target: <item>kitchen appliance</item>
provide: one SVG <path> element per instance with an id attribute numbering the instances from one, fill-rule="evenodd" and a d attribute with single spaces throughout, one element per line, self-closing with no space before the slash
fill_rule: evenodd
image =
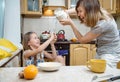
<path id="1" fill-rule="evenodd" d="M 65 31 L 63 30 L 59 30 L 57 34 L 57 39 L 60 40 L 65 40 Z"/>
<path id="2" fill-rule="evenodd" d="M 46 31 L 42 32 L 42 34 L 40 35 L 40 39 L 43 40 L 47 40 L 50 36 L 50 32 Z"/>

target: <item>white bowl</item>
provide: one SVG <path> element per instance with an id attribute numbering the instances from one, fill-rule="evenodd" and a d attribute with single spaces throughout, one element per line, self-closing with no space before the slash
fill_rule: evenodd
<path id="1" fill-rule="evenodd" d="M 59 69 L 62 65 L 61 63 L 57 62 L 42 62 L 44 63 L 40 63 L 38 67 L 40 70 L 47 71 L 55 71 Z"/>

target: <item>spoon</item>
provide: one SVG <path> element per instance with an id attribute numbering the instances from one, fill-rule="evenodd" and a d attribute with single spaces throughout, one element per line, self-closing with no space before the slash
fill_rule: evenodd
<path id="1" fill-rule="evenodd" d="M 108 78 L 114 76 L 111 74 L 107 75 L 101 76 L 100 77 L 96 75 L 94 76 L 93 77 L 91 81 L 92 82 L 97 79 L 100 78 Z"/>

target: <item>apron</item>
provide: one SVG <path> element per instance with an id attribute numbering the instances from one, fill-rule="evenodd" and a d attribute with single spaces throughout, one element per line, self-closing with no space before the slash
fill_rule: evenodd
<path id="1" fill-rule="evenodd" d="M 95 58 L 98 59 L 102 59 L 106 60 L 108 66 L 112 68 L 116 68 L 117 66 L 117 64 L 120 60 L 120 54 L 105 54 L 99 55 L 97 53 Z"/>

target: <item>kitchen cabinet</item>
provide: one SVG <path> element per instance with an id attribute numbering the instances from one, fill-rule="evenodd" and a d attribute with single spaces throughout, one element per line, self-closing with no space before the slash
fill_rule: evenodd
<path id="1" fill-rule="evenodd" d="M 90 55 L 90 44 L 71 44 L 70 47 L 70 65 L 85 65 L 86 64 L 88 59 L 88 55 Z"/>
<path id="2" fill-rule="evenodd" d="M 117 13 L 120 13 L 120 0 L 117 0 L 117 4 L 116 9 L 117 7 Z"/>
<path id="3" fill-rule="evenodd" d="M 100 1 L 100 5 L 105 9 L 112 14 L 116 14 L 120 13 L 120 0 L 98 0 Z M 68 5 L 66 5 L 68 9 L 76 6 L 76 2 L 79 0 L 67 0 L 66 3 Z M 73 17 L 73 14 L 72 15 Z M 74 13 L 74 15 L 75 15 L 75 14 Z"/>
<path id="4" fill-rule="evenodd" d="M 90 49 L 91 55 L 89 55 L 88 60 L 93 59 L 95 58 L 96 52 L 96 45 L 95 44 L 91 44 L 90 47 Z"/>
<path id="5" fill-rule="evenodd" d="M 75 7 L 78 0 L 67 0 L 67 2 L 68 10 L 70 8 L 74 8 Z"/>
<path id="6" fill-rule="evenodd" d="M 69 64 L 70 60 L 69 57 L 70 59 L 69 52 L 70 47 L 69 49 L 71 42 L 67 41 L 58 41 L 55 43 L 55 47 L 57 51 L 57 54 L 63 56 L 64 60 L 65 58 L 65 63 L 67 66 L 71 65 Z M 51 46 L 50 45 L 45 49 L 46 51 L 51 53 Z M 50 61 L 50 60 L 46 58 L 46 61 Z M 41 40 L 41 45 L 44 41 Z"/>
<path id="7" fill-rule="evenodd" d="M 55 43 L 56 51 L 57 49 L 57 54 L 58 54 L 64 57 L 66 65 L 68 66 L 69 64 L 69 49 L 70 43 L 66 41 L 61 42 L 59 41 Z"/>
<path id="8" fill-rule="evenodd" d="M 46 16 L 54 16 L 54 10 L 58 9 L 59 8 L 63 9 L 61 10 L 65 10 L 68 9 L 64 6 L 44 6 L 43 9 L 43 15 Z"/>
<path id="9" fill-rule="evenodd" d="M 64 10 L 68 9 L 67 8 L 66 3 L 67 5 L 67 0 L 43 0 L 43 15 L 46 16 L 54 16 L 54 10 L 58 9 L 59 8 L 63 9 Z"/>
<path id="10" fill-rule="evenodd" d="M 96 48 L 94 44 L 70 44 L 70 65 L 86 65 L 87 61 L 93 58 L 94 58 L 94 56 L 96 52 Z"/>
<path id="11" fill-rule="evenodd" d="M 100 1 L 100 5 L 109 12 L 113 14 L 115 14 L 120 13 L 120 0 L 98 0 Z M 67 7 L 68 9 L 76 6 L 76 2 L 79 0 L 67 0 L 66 3 L 67 3 Z"/>
<path id="12" fill-rule="evenodd" d="M 120 0 L 99 0 L 102 7 L 112 14 L 115 14 L 120 13 Z"/>
<path id="13" fill-rule="evenodd" d="M 78 0 L 66 0 L 66 7 L 67 9 L 74 8 L 75 7 Z M 71 18 L 78 18 L 77 15 L 78 14 L 69 14 Z"/>
<path id="14" fill-rule="evenodd" d="M 27 16 L 41 16 L 42 14 L 42 0 L 20 0 L 21 2 L 21 14 Z"/>

